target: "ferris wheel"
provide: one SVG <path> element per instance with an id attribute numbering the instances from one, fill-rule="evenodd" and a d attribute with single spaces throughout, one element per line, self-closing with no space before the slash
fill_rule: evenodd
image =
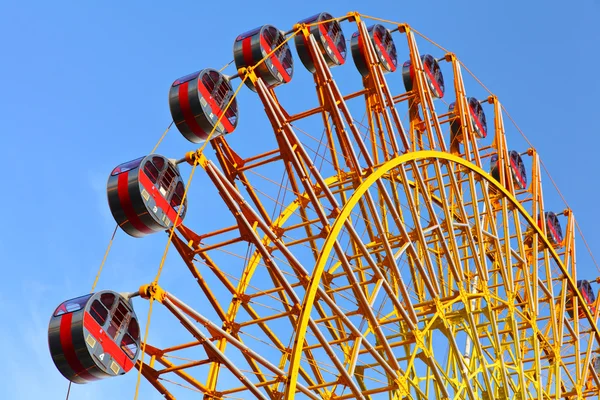
<path id="1" fill-rule="evenodd" d="M 578 276 L 575 261 L 575 219 L 571 210 L 550 210 L 545 207 L 539 158 L 534 148 L 513 148 L 503 122 L 505 111 L 496 95 L 474 98 L 463 80 L 464 66 L 454 54 L 437 47 L 429 54 L 421 54 L 417 43 L 424 37 L 410 26 L 353 13 L 337 18 L 324 12 L 302 20 L 287 31 L 266 24 L 235 37 L 233 52 L 236 73 L 230 76 L 208 67 L 175 80 L 169 91 L 169 103 L 175 129 L 201 148 L 179 156 L 152 154 L 121 164 L 110 173 L 107 190 L 110 210 L 122 232 L 137 238 L 165 231 L 198 288 L 192 300 L 159 283 L 164 257 L 155 280 L 131 292 L 99 291 L 62 303 L 54 312 L 49 327 L 49 350 L 58 369 L 70 382 L 83 383 L 135 372 L 167 399 L 174 399 L 173 388 L 185 388 L 211 399 L 283 399 L 576 399 L 600 396 L 600 335 L 593 279 Z M 237 100 L 238 91 L 253 90 L 272 129 L 269 151 L 251 155 L 227 141 L 243 123 L 244 105 Z M 134 312 L 134 303 L 145 299 L 171 313 L 172 327 L 186 333 L 186 340 L 163 349 L 148 342 L 143 332 L 149 323 Z M 285 84 L 293 85 L 294 69 L 304 67 L 314 76 L 314 96 L 303 111 L 291 112 L 277 92 Z M 185 216 L 194 205 L 187 193 L 218 198 L 225 210 L 216 229 L 186 225 Z M 348 91 L 345 81 L 334 78 L 336 68 L 352 68 L 353 63 L 363 80 L 359 90 Z M 190 184 L 194 174 L 206 174 L 213 187 L 199 189 Z M 185 163 L 192 167 L 187 181 L 178 167 Z"/>

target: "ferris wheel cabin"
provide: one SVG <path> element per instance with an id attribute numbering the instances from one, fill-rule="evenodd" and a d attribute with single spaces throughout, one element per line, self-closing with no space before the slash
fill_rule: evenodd
<path id="1" fill-rule="evenodd" d="M 550 211 L 545 213 L 546 228 L 547 236 L 548 240 L 550 241 L 552 245 L 561 245 L 563 240 L 563 235 L 561 226 L 557 216 L 554 212 Z"/>
<path id="2" fill-rule="evenodd" d="M 525 189 L 527 186 L 527 176 L 525 166 L 521 156 L 516 150 L 512 150 L 508 152 L 509 160 L 509 165 L 514 185 L 519 189 Z M 498 181 L 500 181 L 500 176 L 498 162 L 498 154 L 493 154 L 490 160 L 490 174 Z"/>
<path id="3" fill-rule="evenodd" d="M 152 154 L 120 165 L 113 170 L 109 178 L 107 186 L 108 201 L 111 212 L 117 223 L 125 232 L 134 237 L 142 237 L 152 233 L 163 231 L 173 226 L 181 224 L 185 215 L 187 201 L 183 201 L 184 189 L 184 183 L 177 166 L 161 155 Z"/>
<path id="4" fill-rule="evenodd" d="M 327 65 L 330 67 L 338 66 L 345 63 L 347 49 L 344 34 L 338 21 L 334 19 L 331 14 L 324 12 L 299 21 L 299 24 L 315 24 L 309 27 L 309 31 L 314 37 Z M 295 36 L 295 42 L 297 51 L 300 59 L 304 66 L 312 73 L 316 72 L 315 63 L 307 45 L 307 39 L 301 34 Z"/>
<path id="5" fill-rule="evenodd" d="M 140 346 L 140 332 L 138 322 L 130 301 L 118 293 L 110 291 L 102 291 L 66 301 L 57 307 L 49 323 L 48 338 L 50 352 L 54 363 L 63 376 L 74 383 L 84 383 L 125 374 L 132 369 L 138 355 Z"/>
<path id="6" fill-rule="evenodd" d="M 469 97 L 467 100 L 468 106 L 468 113 L 472 128 L 477 138 L 482 139 L 487 136 L 487 120 L 480 101 L 473 97 Z M 452 141 L 456 140 L 461 141 L 463 140 L 463 134 L 460 121 L 456 118 L 450 123 L 450 128 L 452 137 Z M 454 102 L 449 105 L 449 113 L 455 113 L 456 102 Z"/>
<path id="7" fill-rule="evenodd" d="M 186 139 L 194 143 L 201 143 L 208 139 L 209 135 L 213 132 L 211 139 L 233 132 L 237 126 L 238 114 L 237 101 L 234 96 L 234 92 L 228 78 L 214 69 L 205 69 L 179 78 L 172 84 L 169 94 L 169 104 L 172 117 L 178 129 Z"/>
<path id="8" fill-rule="evenodd" d="M 384 73 L 396 71 L 397 65 L 397 51 L 390 31 L 380 24 L 376 24 L 367 28 L 368 33 L 374 48 L 377 59 L 376 60 L 381 66 Z M 358 70 L 363 77 L 369 75 L 370 71 L 369 66 L 367 61 L 366 48 L 363 42 L 363 38 L 358 31 L 352 35 L 351 42 L 351 50 L 354 62 Z"/>
<path id="9" fill-rule="evenodd" d="M 588 307 L 591 313 L 594 314 L 595 312 L 595 303 L 596 299 L 593 290 L 589 281 L 585 280 L 577 280 L 577 289 L 581 294 L 585 302 L 585 306 Z M 575 317 L 574 316 L 573 305 L 573 298 L 574 294 L 571 292 L 567 301 L 566 309 L 571 318 Z M 579 318 L 585 318 L 585 313 L 582 307 L 578 311 Z M 580 304 L 579 308 L 584 306 Z"/>
<path id="10" fill-rule="evenodd" d="M 423 66 L 426 83 L 431 93 L 434 98 L 443 98 L 445 90 L 443 75 L 438 61 L 431 55 L 426 54 L 421 56 L 421 62 Z M 413 90 L 415 77 L 414 67 L 410 59 L 403 64 L 402 71 L 403 82 L 406 90 L 408 92 Z"/>
<path id="11" fill-rule="evenodd" d="M 272 25 L 264 25 L 240 35 L 236 38 L 234 45 L 234 60 L 238 70 L 245 67 L 256 66 L 255 71 L 258 77 L 262 79 L 268 88 L 272 88 L 291 81 L 293 73 L 293 58 L 288 43 L 284 43 L 285 39 L 284 34 Z M 251 90 L 256 91 L 253 83 L 248 79 L 244 82 Z M 265 61 L 257 65 L 257 64 L 266 57 Z M 266 56 L 277 48 L 271 55 Z"/>

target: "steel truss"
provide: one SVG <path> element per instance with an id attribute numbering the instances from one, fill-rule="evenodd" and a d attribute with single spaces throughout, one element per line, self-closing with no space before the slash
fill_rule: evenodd
<path id="1" fill-rule="evenodd" d="M 512 185 L 501 106 L 495 95 L 486 99 L 493 109 L 494 139 L 489 147 L 480 147 L 471 126 L 460 61 L 450 52 L 443 59 L 452 66 L 456 114 L 438 113 L 426 82 L 414 33 L 407 24 L 398 24 L 395 35 L 404 35 L 416 73 L 414 90 L 395 95 L 376 62 L 371 40 L 365 40 L 370 71 L 358 92 L 343 94 L 305 25 L 294 26 L 295 34 L 304 35 L 314 60 L 317 107 L 291 116 L 251 68 L 239 73 L 252 80 L 274 132 L 273 151 L 242 158 L 223 136 L 211 141 L 214 161 L 201 152 L 188 155 L 189 163 L 199 163 L 231 213 L 221 229 L 200 234 L 182 225 L 171 240 L 200 289 L 207 309 L 195 310 L 156 284 L 142 287 L 143 296 L 161 302 L 192 336 L 189 342 L 162 349 L 146 344 L 146 359 L 137 363 L 144 377 L 167 399 L 173 399 L 165 379 L 178 382 L 204 394 L 204 399 L 247 398 L 375 399 L 384 393 L 391 399 L 553 399 L 598 396 L 599 378 L 590 365 L 600 339 L 595 316 L 584 306 L 585 317 L 569 316 L 565 309 L 584 303 L 576 288 L 574 215 L 566 209 L 568 220 L 563 246 L 553 246 L 546 238 L 546 225 L 537 223 L 545 213 L 538 155 L 530 148 L 532 183 L 526 191 Z M 308 118 L 321 118 L 324 135 L 320 154 L 311 149 L 297 124 Z M 449 122 L 458 120 L 464 133 L 463 142 L 446 142 Z M 485 162 L 493 153 L 499 154 L 500 182 L 488 175 Z M 342 19 L 354 22 L 363 38 L 369 37 L 362 16 L 351 13 Z M 362 101 L 367 114 L 364 128 L 350 110 Z M 180 364 L 170 357 L 194 349 L 195 359 Z M 405 127 L 397 110 L 406 107 L 410 119 Z M 283 175 L 282 184 L 266 177 Z"/>

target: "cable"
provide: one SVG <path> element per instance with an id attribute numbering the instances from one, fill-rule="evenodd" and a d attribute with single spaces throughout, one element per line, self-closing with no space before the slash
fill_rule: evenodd
<path id="1" fill-rule="evenodd" d="M 152 283 L 158 283 L 158 281 L 162 272 L 171 241 L 181 214 L 183 207 L 180 207 L 177 212 L 173 226 L 170 230 L 169 236 L 156 276 Z M 150 297 L 149 301 L 150 301 L 144 337 L 141 348 L 142 350 L 140 360 L 143 360 L 145 355 L 145 350 L 148 336 L 152 313 L 153 297 Z M 195 171 L 198 164 L 199 158 L 196 158 L 189 177 L 183 194 L 181 203 L 184 204 L 186 199 L 188 190 L 192 180 Z M 134 399 L 137 399 L 139 394 L 139 388 L 141 380 L 141 374 L 143 366 L 143 362 L 141 362 L 138 370 L 138 374 Z M 215 126 L 209 135 L 206 142 L 202 146 L 199 151 L 202 151 L 210 139 L 210 138 L 214 132 L 217 125 Z M 228 109 L 226 108 L 224 112 Z"/>
<path id="2" fill-rule="evenodd" d="M 93 293 L 96 287 L 111 248 L 119 225 L 116 225 L 110 239 L 97 273 L 94 280 L 91 288 L 90 293 Z M 155 145 L 150 154 L 153 154 L 159 146 L 172 126 L 174 121 L 171 122 L 161 136 Z M 69 384 L 66 399 L 67 400 L 69 399 L 72 382 L 70 380 Z M 151 304 L 150 307 L 151 310 Z"/>
<path id="3" fill-rule="evenodd" d="M 171 121 L 171 122 L 161 136 L 156 144 L 152 150 L 150 154 L 153 154 L 157 149 L 168 132 L 172 126 L 174 122 L 175 121 Z"/>
<path id="4" fill-rule="evenodd" d="M 232 60 L 229 62 L 218 71 L 221 72 L 224 70 L 235 61 L 233 60 Z"/>
<path id="5" fill-rule="evenodd" d="M 196 152 L 197 155 L 202 154 L 204 149 L 210 141 L 215 132 L 217 127 L 244 84 L 249 77 L 251 72 L 247 71 L 241 82 L 221 114 L 202 146 Z M 181 211 L 184 208 L 179 208 L 173 226 L 170 230 L 169 239 L 167 242 L 156 276 L 153 283 L 157 283 L 161 275 L 175 229 L 179 220 Z M 151 296 L 150 301 L 149 309 L 144 337 L 142 344 L 142 353 L 140 359 L 144 359 L 146 345 L 151 319 L 153 299 Z M 296 35 L 296 31 L 273 49 L 251 68 L 255 68 L 262 63 L 278 50 Z M 182 199 L 182 203 L 184 202 L 195 171 L 199 161 L 199 157 L 195 157 L 194 162 L 190 176 L 186 185 Z M 139 366 L 134 400 L 138 399 L 143 365 L 143 361 Z M 228 64 L 223 68 L 226 68 Z"/>
<path id="6" fill-rule="evenodd" d="M 501 105 L 502 110 L 529 146 L 531 148 L 537 153 L 537 149 L 535 147 L 520 128 L 507 110 L 505 106 Z M 552 177 L 548 169 L 540 156 L 539 161 L 547 176 L 565 205 L 569 209 L 571 208 Z M 600 266 L 593 255 L 592 251 L 585 238 L 577 220 L 575 218 L 575 224 L 582 240 L 594 264 L 600 273 Z M 494 93 L 487 87 L 483 83 L 462 61 L 458 60 L 459 64 L 464 68 L 479 85 L 491 95 Z M 410 28 L 418 35 L 447 53 L 449 52 L 446 49 L 413 28 Z M 393 23 L 394 22 L 378 19 L 379 20 L 385 22 Z"/>
<path id="7" fill-rule="evenodd" d="M 116 225 L 100 265 L 92 286 L 90 293 L 93 293 L 96 287 L 100 277 L 102 271 L 113 243 L 117 230 L 119 226 Z M 161 136 L 155 145 L 150 154 L 153 154 L 157 149 L 168 132 L 173 124 L 173 120 L 171 122 Z"/>
<path id="8" fill-rule="evenodd" d="M 115 227 L 107 248 L 99 268 L 91 289 L 90 293 L 93 293 L 99 279 L 105 263 L 113 242 L 118 228 L 117 224 Z"/>
<path id="9" fill-rule="evenodd" d="M 196 152 L 197 155 L 202 154 L 215 132 L 219 124 L 249 76 L 248 72 L 242 80 L 220 116 L 203 144 Z M 157 284 L 162 273 L 170 245 L 182 211 L 184 207 L 180 207 L 176 215 L 173 225 L 169 231 L 169 237 L 159 265 L 157 273 L 152 283 Z M 152 314 L 153 297 L 150 297 L 150 301 L 144 337 L 141 346 L 142 350 L 140 360 L 144 359 L 146 346 Z M 182 198 L 182 204 L 184 203 L 195 172 L 200 160 L 200 157 L 195 157 L 191 172 L 187 182 L 185 188 Z M 141 361 L 138 369 L 138 373 L 134 400 L 138 399 L 142 373 L 143 363 Z M 270 52 L 267 57 L 271 54 Z"/>
<path id="10" fill-rule="evenodd" d="M 563 202 L 568 209 L 571 209 L 566 199 L 558 187 L 540 156 L 539 161 L 542 167 L 553 186 Z M 585 238 L 578 222 L 574 217 L 575 224 L 577 228 L 581 238 L 594 264 L 600 273 L 600 266 L 593 255 L 592 251 Z M 528 139 L 524 133 L 520 128 L 515 121 L 508 112 L 502 104 L 502 110 L 513 124 L 517 130 L 530 147 L 537 153 L 537 151 L 533 145 Z M 471 72 L 467 70 L 476 80 L 478 80 Z"/>

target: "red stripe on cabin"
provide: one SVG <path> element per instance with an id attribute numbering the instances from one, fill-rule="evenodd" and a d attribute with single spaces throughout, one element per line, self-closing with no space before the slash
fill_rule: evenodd
<path id="1" fill-rule="evenodd" d="M 210 107 L 212 112 L 219 117 L 223 112 L 218 104 L 217 105 L 213 97 L 208 91 L 200 79 L 198 81 L 198 88 L 200 93 L 202 97 L 206 100 Z M 220 122 L 224 125 L 225 131 L 229 133 L 233 132 L 233 126 L 226 117 L 222 117 Z"/>
<path id="2" fill-rule="evenodd" d="M 291 78 L 283 66 L 281 62 L 278 58 L 276 52 L 270 55 L 270 59 L 274 65 L 276 69 L 280 72 L 285 83 L 290 82 Z M 272 51 L 271 47 L 267 43 L 264 36 L 260 35 L 260 42 L 263 49 L 267 54 Z M 277 51 L 281 51 L 281 47 L 280 49 Z"/>
<path id="3" fill-rule="evenodd" d="M 519 181 L 521 188 L 523 188 L 525 187 L 525 183 L 520 171 L 511 158 L 510 163 L 512 168 L 514 172 L 517 177 L 518 182 Z"/>
<path id="4" fill-rule="evenodd" d="M 370 67 L 367 64 L 367 58 L 364 49 L 364 45 L 362 37 L 362 33 L 361 35 L 359 31 L 358 38 L 358 42 L 357 40 L 358 46 L 358 48 L 360 56 L 363 58 L 363 62 L 366 68 Z"/>
<path id="5" fill-rule="evenodd" d="M 129 172 L 125 172 L 118 175 L 118 194 L 121 207 L 124 212 L 128 222 L 130 222 L 134 228 L 141 232 L 146 234 L 153 233 L 153 230 L 146 226 L 143 221 L 142 222 L 132 205 L 129 191 L 128 182 Z M 139 173 L 142 173 L 141 168 Z"/>
<path id="6" fill-rule="evenodd" d="M 323 36 L 325 37 L 327 42 L 332 50 L 339 63 L 341 64 L 345 61 L 344 60 L 333 41 L 331 37 L 325 28 L 324 24 L 320 24 L 319 28 Z"/>
<path id="7" fill-rule="evenodd" d="M 245 65 L 246 66 L 254 66 L 255 62 L 252 55 L 252 48 L 251 44 L 252 36 L 245 38 L 242 43 L 242 52 Z"/>
<path id="8" fill-rule="evenodd" d="M 390 72 L 394 72 L 396 68 L 396 67 L 391 59 L 389 54 L 387 50 L 381 41 L 374 34 L 374 41 L 376 46 L 380 49 L 381 53 L 386 60 L 389 66 L 390 70 Z"/>
<path id="9" fill-rule="evenodd" d="M 142 171 L 140 171 L 139 176 L 139 180 L 142 186 L 147 190 L 155 201 L 158 208 L 160 208 L 167 216 L 173 224 L 178 213 L 170 205 L 168 201 L 163 197 L 156 185 L 152 183 L 148 176 Z M 178 220 L 177 226 L 181 224 L 182 220 L 181 215 Z"/>
<path id="10" fill-rule="evenodd" d="M 408 68 L 409 77 L 410 81 L 409 86 L 410 84 L 410 88 L 405 87 L 407 91 L 412 91 L 414 87 L 414 69 L 411 60 L 408 60 L 408 65 L 406 65 L 406 61 L 403 65 L 403 75 L 404 73 L 404 67 L 407 66 Z M 404 74 L 403 77 L 404 79 Z M 405 85 L 406 87 L 406 82 Z"/>
<path id="11" fill-rule="evenodd" d="M 549 229 L 555 243 L 558 244 L 559 244 L 560 241 L 558 240 L 559 238 L 558 234 L 553 224 L 547 222 L 547 226 Z"/>
<path id="12" fill-rule="evenodd" d="M 443 94 L 439 85 L 433 74 L 431 72 L 427 65 L 424 62 L 423 64 L 425 72 L 429 78 L 433 85 L 436 93 L 436 96 L 441 98 Z"/>
<path id="13" fill-rule="evenodd" d="M 311 63 L 314 69 L 316 66 L 316 65 L 311 54 L 308 46 L 309 46 L 307 38 L 304 35 L 302 38 L 305 47 L 305 51 L 306 51 Z"/>
<path id="14" fill-rule="evenodd" d="M 586 291 L 580 291 L 580 292 L 582 295 L 587 304 L 590 304 L 591 302 L 589 296 L 588 296 Z"/>
<path id="15" fill-rule="evenodd" d="M 73 345 L 72 328 L 72 321 L 73 313 L 69 313 L 62 316 L 60 324 L 60 341 L 63 353 L 69 366 L 78 377 L 91 381 L 98 380 L 99 378 L 93 375 L 88 371 L 87 371 L 78 358 Z"/>
<path id="16" fill-rule="evenodd" d="M 481 137 L 486 137 L 486 132 L 483 127 L 480 120 L 477 115 L 471 107 L 469 105 L 469 110 L 472 118 L 474 119 L 475 123 L 475 124 L 479 130 L 480 134 L 484 136 Z"/>
<path id="17" fill-rule="evenodd" d="M 197 122 L 193 111 L 190 104 L 188 88 L 189 88 L 189 82 L 185 82 L 185 83 L 179 86 L 178 93 L 179 104 L 185 121 L 188 126 L 193 133 L 198 137 L 204 140 L 207 138 L 207 134 Z M 200 85 L 199 79 L 198 84 Z"/>
<path id="18" fill-rule="evenodd" d="M 102 347 L 104 353 L 108 353 L 123 370 L 127 373 L 133 367 L 133 363 L 130 359 L 104 330 L 93 318 L 87 311 L 84 315 L 84 326 Z"/>

